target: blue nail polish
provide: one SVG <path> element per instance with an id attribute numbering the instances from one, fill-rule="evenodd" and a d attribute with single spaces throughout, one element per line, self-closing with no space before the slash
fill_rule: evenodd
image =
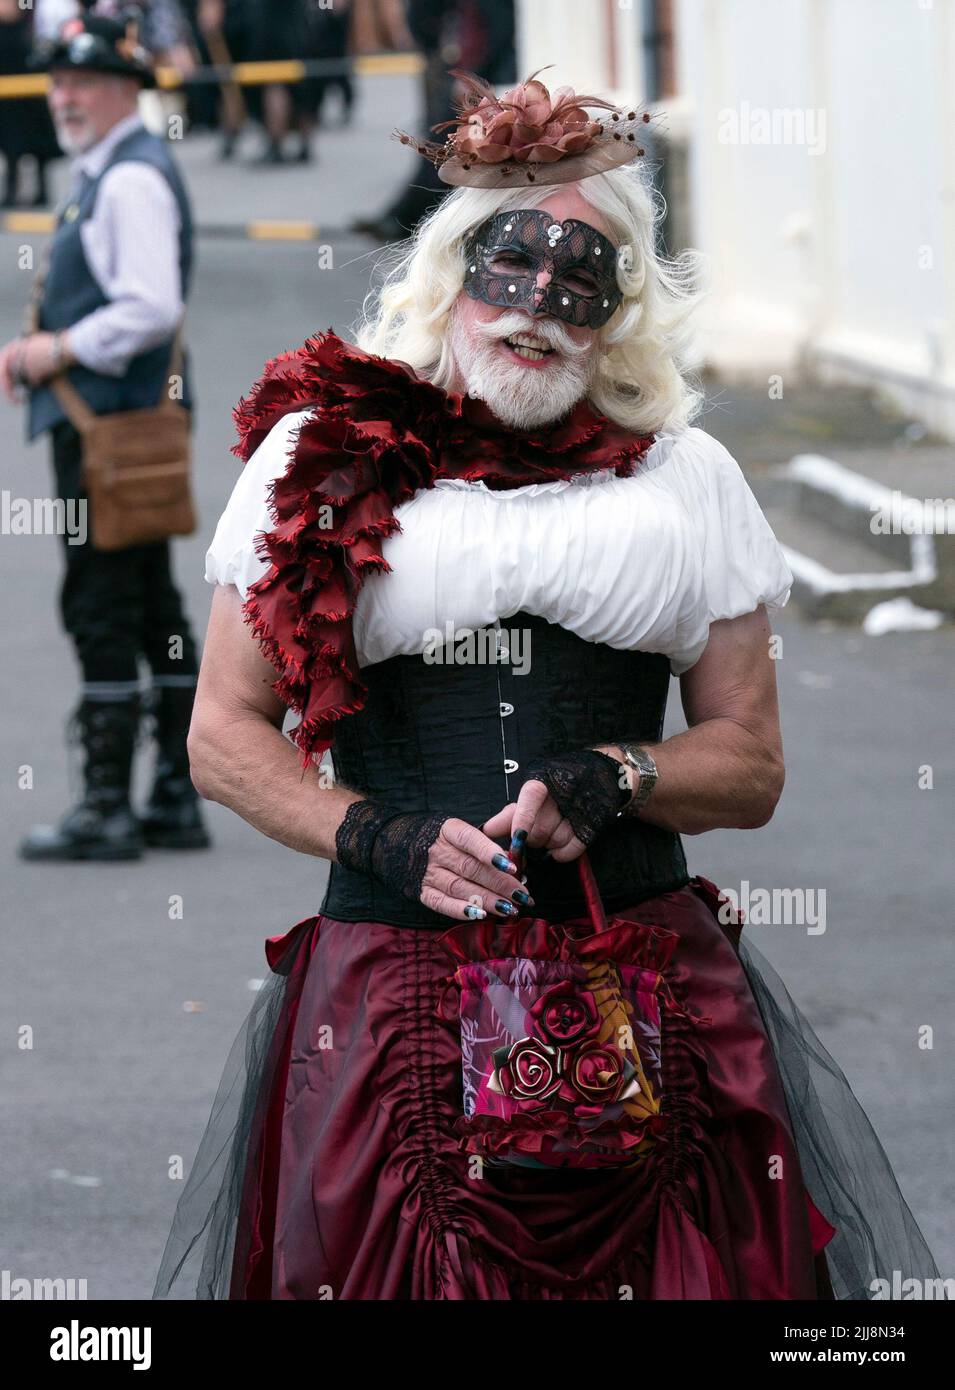
<path id="1" fill-rule="evenodd" d="M 502 853 L 497 853 L 492 858 L 492 865 L 496 868 L 504 872 L 516 873 L 517 869 L 515 864 L 511 861 L 509 857 Z"/>
<path id="2" fill-rule="evenodd" d="M 533 900 L 527 892 L 522 889 L 517 889 L 512 894 L 512 898 L 517 902 L 525 906 L 533 906 Z"/>
<path id="3" fill-rule="evenodd" d="M 465 909 L 465 916 L 470 919 L 483 919 L 486 915 L 486 911 L 482 908 L 472 904 L 468 904 Z"/>
<path id="4" fill-rule="evenodd" d="M 514 916 L 518 915 L 518 909 L 504 899 L 498 899 L 495 904 L 495 909 L 500 913 L 507 916 Z"/>
<path id="5" fill-rule="evenodd" d="M 523 829 L 519 829 L 513 832 L 511 843 L 512 848 L 521 848 L 527 840 L 528 832 Z"/>

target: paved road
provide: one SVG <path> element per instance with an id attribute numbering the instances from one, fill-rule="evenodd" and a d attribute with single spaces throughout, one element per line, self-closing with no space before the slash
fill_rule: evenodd
<path id="1" fill-rule="evenodd" d="M 251 1002 L 253 981 L 265 972 L 261 942 L 314 910 L 324 889 L 325 867 L 266 841 L 221 807 L 209 810 L 217 846 L 209 855 L 152 855 L 140 864 L 42 869 L 18 864 L 15 839 L 31 821 L 55 816 L 68 793 L 61 732 L 76 687 L 72 656 L 55 618 L 58 540 L 4 535 L 0 537 L 0 590 L 4 597 L 0 743 L 4 892 L 2 950 L 0 1265 L 18 1275 L 87 1278 L 90 1297 L 147 1297 L 180 1186 L 166 1175 L 171 1154 L 192 1158 L 229 1045 Z M 779 669 L 789 773 L 786 795 L 772 824 L 758 833 L 719 833 L 686 843 L 692 867 L 724 885 L 826 889 L 827 931 L 815 936 L 796 926 L 752 928 L 754 940 L 774 959 L 875 1122 L 906 1193 L 945 1270 L 955 1270 L 951 1165 L 953 936 L 951 898 L 954 765 L 951 736 L 953 632 L 868 639 L 849 629 L 810 628 L 788 613 L 778 622 L 784 649 Z M 229 411 L 269 357 L 322 327 L 349 325 L 367 286 L 367 246 L 335 243 L 335 272 L 319 270 L 316 246 L 216 242 L 203 245 L 190 328 L 201 400 L 196 447 L 202 534 L 176 545 L 177 566 L 197 628 L 204 628 L 210 592 L 201 579 L 204 546 L 236 475 Z M 184 154 L 202 207 L 238 221 L 250 212 L 312 217 L 321 201 L 337 225 L 381 197 L 404 151 L 371 162 L 369 132 L 411 115 L 393 107 L 379 118 L 366 104 L 359 133 L 328 138 L 319 168 L 259 176 L 242 184 L 213 164 L 207 142 L 192 143 Z M 4 444 L 3 486 L 16 496 L 44 495 L 49 475 L 45 450 L 25 448 L 15 414 L 0 407 Z M 0 238 L 0 335 L 13 333 L 26 279 L 16 267 L 17 238 Z M 919 1050 L 918 1029 L 927 1023 L 935 1029 L 934 1049 Z M 33 767 L 34 790 L 18 790 L 18 771 Z M 922 765 L 933 768 L 934 790 L 917 789 Z M 169 919 L 170 896 L 182 897 L 182 920 Z M 708 428 L 733 407 L 729 392 Z M 32 1029 L 32 1049 L 18 1043 L 23 1028 Z M 315 193 L 327 178 L 335 197 Z"/>

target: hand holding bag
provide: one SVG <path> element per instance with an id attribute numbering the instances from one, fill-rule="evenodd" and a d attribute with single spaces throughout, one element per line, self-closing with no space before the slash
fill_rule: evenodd
<path id="1" fill-rule="evenodd" d="M 663 1016 L 667 1010 L 681 1013 L 663 976 L 679 938 L 663 928 L 606 917 L 590 862 L 585 853 L 577 862 L 590 922 L 551 923 L 528 916 L 505 923 L 488 919 L 456 926 L 438 938 L 457 968 L 447 982 L 458 990 L 464 1113 L 456 1126 L 464 1152 L 481 1155 L 486 1162 L 536 1168 L 595 1168 L 644 1163 L 664 1129 L 662 1078 Z"/>

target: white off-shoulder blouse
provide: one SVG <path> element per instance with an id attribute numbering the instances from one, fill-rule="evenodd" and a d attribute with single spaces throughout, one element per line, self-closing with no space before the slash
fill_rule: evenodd
<path id="1" fill-rule="evenodd" d="M 394 510 L 402 530 L 383 542 L 383 553 L 393 572 L 368 576 L 356 604 L 353 627 L 360 666 L 372 665 L 396 655 L 422 653 L 436 629 L 489 627 L 521 611 L 536 614 L 590 641 L 621 649 L 665 653 L 676 676 L 694 666 L 706 646 L 710 622 L 750 613 L 762 604 L 772 611 L 787 603 L 793 578 L 774 535 L 740 469 L 723 445 L 700 428 L 660 434 L 631 477 L 617 478 L 612 470 L 503 490 L 457 479 L 439 480 Z M 205 577 L 209 583 L 234 584 L 242 595 L 269 567 L 254 551 L 255 536 L 274 527 L 267 503 L 267 484 L 285 472 L 299 429 L 311 412 L 304 410 L 282 418 L 243 468 L 207 552 Z"/>

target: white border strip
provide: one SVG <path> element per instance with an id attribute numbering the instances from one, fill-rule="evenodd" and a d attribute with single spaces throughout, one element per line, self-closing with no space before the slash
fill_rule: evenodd
<path id="1" fill-rule="evenodd" d="M 788 546 L 780 546 L 794 576 L 816 594 L 854 590 L 877 591 L 913 587 L 933 582 L 938 575 L 933 534 L 910 535 L 911 568 L 907 570 L 845 574 L 833 572 L 819 562 Z M 900 495 L 898 489 L 891 489 L 843 465 L 819 455 L 804 454 L 796 456 L 779 470 L 781 476 L 836 498 L 846 506 L 870 515 L 880 509 L 889 510 Z M 918 506 L 918 500 L 902 495 L 902 502 Z"/>

